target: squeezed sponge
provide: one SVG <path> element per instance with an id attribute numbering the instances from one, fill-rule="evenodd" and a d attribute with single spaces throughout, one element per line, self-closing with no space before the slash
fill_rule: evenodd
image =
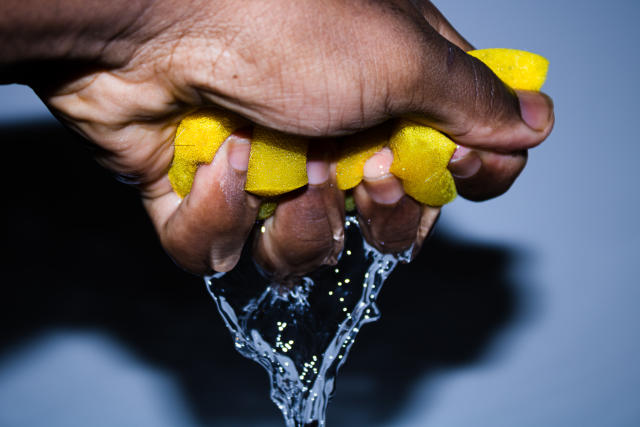
<path id="1" fill-rule="evenodd" d="M 443 134 L 431 128 L 406 120 L 399 120 L 390 138 L 386 133 L 375 129 L 347 138 L 340 151 L 336 170 L 338 187 L 344 191 L 359 184 L 363 177 L 363 167 L 368 158 L 387 145 L 391 148 L 395 158 L 389 171 L 401 180 L 406 193 L 421 203 L 433 206 L 441 206 L 456 198 L 454 179 L 446 167 L 456 148 L 456 144 Z M 306 165 L 307 140 L 255 125 L 245 189 L 257 195 L 271 197 L 289 192 L 307 184 Z M 174 157 L 169 172 L 169 179 L 177 194 L 184 198 L 190 191 L 198 165 L 211 162 L 217 150 L 228 136 L 247 123 L 234 114 L 215 109 L 206 109 L 187 116 L 178 127 L 174 143 Z M 497 48 L 471 51 L 467 53 L 484 62 L 497 76 L 513 89 L 539 90 L 546 79 L 548 61 L 539 55 L 518 50 Z M 270 202 L 269 214 L 273 212 L 275 205 Z"/>
<path id="2" fill-rule="evenodd" d="M 205 109 L 191 114 L 183 119 L 178 126 L 174 140 L 174 157 L 168 173 L 170 181 L 174 190 L 180 197 L 184 197 L 190 192 L 198 165 L 210 163 L 218 149 L 230 134 L 243 125 L 243 120 L 236 116 L 216 109 Z"/>
<path id="3" fill-rule="evenodd" d="M 450 159 L 457 147 L 455 143 L 441 133 L 429 127 L 408 121 L 402 120 L 398 124 L 391 137 L 389 145 L 393 153 L 394 159 L 389 171 L 402 181 L 405 192 L 421 203 L 433 206 L 441 206 L 453 200 L 456 196 L 455 182 L 447 167 Z"/>
<path id="4" fill-rule="evenodd" d="M 306 139 L 285 134 L 256 125 L 253 133 L 245 190 L 260 196 L 274 196 L 286 193 L 306 185 L 308 181 L 306 170 L 306 158 L 308 143 Z"/>
<path id="5" fill-rule="evenodd" d="M 363 178 L 363 173 L 364 165 L 368 159 L 387 145 L 388 141 L 388 135 L 379 129 L 374 128 L 355 135 L 346 139 L 340 148 L 336 170 L 336 179 L 338 188 L 342 190 L 348 190 L 358 185 Z"/>
<path id="6" fill-rule="evenodd" d="M 406 193 L 421 203 L 433 206 L 441 206 L 452 201 L 457 195 L 454 179 L 446 167 L 456 148 L 456 144 L 443 134 L 429 127 L 406 120 L 400 120 L 389 141 L 394 157 L 390 172 L 401 180 Z M 539 90 L 546 79 L 548 61 L 540 55 L 518 50 L 497 48 L 471 51 L 467 53 L 485 63 L 501 80 L 514 89 Z M 368 142 L 361 137 L 348 140 L 349 147 L 343 150 L 338 162 L 338 186 L 342 189 L 354 188 L 362 179 L 362 171 L 364 164 L 369 157 L 387 145 L 378 135 L 375 141 L 373 136 Z"/>
<path id="7" fill-rule="evenodd" d="M 258 126 L 254 127 L 245 190 L 261 196 L 271 196 L 283 194 L 307 184 L 306 165 L 307 140 Z M 184 197 L 190 192 L 198 165 L 210 163 L 223 142 L 236 130 L 248 123 L 233 113 L 211 108 L 188 115 L 179 123 L 174 140 L 174 156 L 168 174 L 173 189 L 179 196 Z"/>
<path id="8" fill-rule="evenodd" d="M 549 63 L 547 59 L 539 55 L 532 53 L 513 49 L 497 48 L 476 50 L 467 52 L 469 55 L 473 56 L 481 61 L 491 69 L 501 80 L 513 89 L 518 89 L 535 91 L 539 91 L 545 82 Z"/>

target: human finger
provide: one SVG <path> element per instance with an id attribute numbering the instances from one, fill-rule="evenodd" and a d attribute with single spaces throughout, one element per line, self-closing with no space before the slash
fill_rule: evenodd
<path id="1" fill-rule="evenodd" d="M 451 160 L 448 167 L 454 178 L 458 193 L 469 200 L 480 201 L 499 196 L 508 190 L 525 167 L 527 159 L 527 150 L 522 150 L 511 153 L 503 154 L 481 150 L 471 150 L 465 147 L 458 147 Z"/>
<path id="2" fill-rule="evenodd" d="M 210 164 L 200 166 L 195 176 L 191 191 L 182 201 L 173 191 L 156 198 L 145 200 L 145 205 L 155 226 L 164 247 L 177 263 L 188 270 L 197 274 L 209 273 L 211 270 L 223 272 L 232 269 L 239 259 L 244 244 L 255 222 L 261 199 L 244 191 L 250 148 L 250 135 L 244 132 L 236 132 L 227 139 L 218 151 Z"/>
<path id="3" fill-rule="evenodd" d="M 523 169 L 526 163 L 527 154 L 525 149 L 512 149 L 510 141 L 506 140 L 501 143 L 495 143 L 491 150 L 484 150 L 480 147 L 473 148 L 474 144 L 461 145 L 454 154 L 449 165 L 449 169 L 454 176 L 459 194 L 466 198 L 473 200 L 483 200 L 500 195 L 508 189 Z M 551 130 L 554 120 L 552 102 L 546 95 L 528 91 L 513 91 L 518 98 L 521 117 L 525 123 L 537 129 L 544 129 L 543 137 Z M 450 42 L 465 51 L 473 49 L 472 45 L 452 26 L 442 14 L 430 1 L 420 0 L 411 1 L 423 16 L 428 26 L 434 29 Z"/>
<path id="4" fill-rule="evenodd" d="M 386 76 L 390 90 L 387 106 L 391 115 L 407 117 L 442 131 L 460 144 L 472 148 L 501 152 L 509 152 L 535 147 L 547 137 L 553 127 L 553 104 L 546 95 L 534 92 L 518 93 L 503 83 L 484 63 L 464 51 L 471 47 L 443 18 L 430 18 L 436 21 L 439 31 L 432 27 L 426 18 L 420 29 L 421 37 L 407 41 L 407 47 L 418 54 L 401 62 L 397 57 L 402 54 L 390 55 L 390 72 Z"/>
<path id="5" fill-rule="evenodd" d="M 527 159 L 527 149 L 509 151 L 493 151 L 478 149 L 474 149 L 464 146 L 459 146 L 455 152 L 448 166 L 455 180 L 458 193 L 468 199 L 478 201 L 498 196 L 507 191 L 525 167 Z M 515 91 L 519 97 L 533 99 L 532 103 L 546 103 L 544 96 L 528 91 Z M 543 106 L 539 108 L 534 107 L 526 113 L 532 115 L 546 114 Z M 550 127 L 554 121 L 552 112 Z M 534 118 L 530 120 L 540 120 L 540 118 Z"/>
<path id="6" fill-rule="evenodd" d="M 390 174 L 389 169 L 394 157 L 388 148 L 384 148 L 366 161 L 364 168 L 364 179 L 354 190 L 354 199 L 357 207 L 359 221 L 363 236 L 370 244 L 383 253 L 400 253 L 411 248 L 416 253 L 434 222 L 440 209 L 421 205 L 416 201 L 405 194 L 400 180 Z"/>
<path id="7" fill-rule="evenodd" d="M 276 279 L 282 282 L 287 282 L 312 271 L 322 265 L 331 265 L 336 263 L 344 242 L 344 195 L 335 184 L 335 172 L 329 158 L 321 153 L 311 152 L 307 164 L 308 186 L 279 200 L 274 215 L 266 220 L 254 240 L 254 257 L 259 264 Z"/>

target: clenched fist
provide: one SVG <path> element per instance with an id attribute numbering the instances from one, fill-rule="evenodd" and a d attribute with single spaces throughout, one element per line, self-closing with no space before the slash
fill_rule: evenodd
<path id="1" fill-rule="evenodd" d="M 253 227 L 260 200 L 244 191 L 252 123 L 313 139 L 307 167 L 310 185 L 283 200 L 253 241 L 255 258 L 280 279 L 301 274 L 334 261 L 342 248 L 344 196 L 333 184 L 334 153 L 340 137 L 380 125 L 392 118 L 407 117 L 443 131 L 460 145 L 449 166 L 461 195 L 476 201 L 504 193 L 526 164 L 526 150 L 545 140 L 553 125 L 553 106 L 544 94 L 510 90 L 482 63 L 463 52 L 472 48 L 428 0 L 258 0 L 126 1 L 4 0 L 0 8 L 0 81 L 30 84 L 59 119 L 100 147 L 99 162 L 140 188 L 144 202 L 166 250 L 180 265 L 196 273 L 233 268 Z M 353 191 L 364 235 L 374 245 L 387 252 L 419 247 L 438 215 L 439 209 L 420 205 L 404 194 L 400 182 L 388 172 L 393 155 L 386 149 L 374 155 L 365 166 L 365 180 Z M 213 105 L 236 112 L 247 119 L 248 127 L 230 136 L 211 164 L 199 167 L 191 193 L 183 201 L 173 192 L 166 176 L 173 154 L 172 140 L 179 120 L 196 109 Z"/>

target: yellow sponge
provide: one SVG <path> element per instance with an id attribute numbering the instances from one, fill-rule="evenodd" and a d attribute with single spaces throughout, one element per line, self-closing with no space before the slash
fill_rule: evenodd
<path id="1" fill-rule="evenodd" d="M 253 134 L 247 180 L 245 187 L 247 191 L 263 196 L 270 196 L 282 194 L 303 186 L 307 183 L 306 168 L 306 158 L 307 144 L 306 140 L 256 126 Z M 215 109 L 205 109 L 185 117 L 178 126 L 174 140 L 174 156 L 168 173 L 169 179 L 175 192 L 182 197 L 187 196 L 191 189 L 198 165 L 210 163 L 221 145 L 232 133 L 247 122 L 234 114 Z"/>
<path id="2" fill-rule="evenodd" d="M 363 177 L 363 171 L 364 165 L 368 159 L 387 145 L 389 136 L 378 128 L 374 128 L 347 138 L 341 146 L 339 151 L 338 160 L 336 167 L 337 181 L 338 188 L 342 190 L 348 190 L 358 185 L 361 181 Z"/>
<path id="3" fill-rule="evenodd" d="M 405 120 L 400 120 L 390 138 L 381 129 L 373 129 L 346 139 L 339 153 L 337 167 L 337 182 L 340 189 L 345 190 L 355 187 L 362 180 L 364 165 L 368 158 L 388 144 L 392 150 L 395 157 L 390 171 L 402 181 L 406 192 L 421 203 L 437 206 L 450 202 L 456 195 L 454 180 L 446 167 L 456 147 L 455 143 L 436 130 Z M 306 165 L 307 140 L 257 126 L 253 135 L 245 189 L 257 195 L 271 197 L 289 192 L 307 184 Z M 206 109 L 186 117 L 179 125 L 174 142 L 175 149 L 173 162 L 169 171 L 169 178 L 176 193 L 183 197 L 190 192 L 197 167 L 201 164 L 211 162 L 217 150 L 227 137 L 247 122 L 232 114 L 215 109 Z M 546 79 L 548 60 L 533 53 L 510 49 L 485 49 L 467 52 L 486 64 L 497 76 L 513 89 L 539 90 Z M 270 214 L 275 206 L 272 202 L 262 215 Z"/>
<path id="4" fill-rule="evenodd" d="M 183 198 L 190 192 L 197 167 L 201 164 L 210 163 L 218 149 L 226 139 L 230 135 L 243 124 L 243 120 L 232 114 L 216 109 L 205 109 L 192 114 L 184 118 L 178 126 L 174 140 L 174 157 L 168 173 L 170 181 L 175 192 Z"/>
<path id="5" fill-rule="evenodd" d="M 490 68 L 500 79 L 513 89 L 517 89 L 539 91 L 544 83 L 546 78 L 549 63 L 547 59 L 539 55 L 529 52 L 512 49 L 496 48 L 477 50 L 467 52 L 468 54 L 477 58 Z"/>
<path id="6" fill-rule="evenodd" d="M 275 196 L 294 190 L 307 184 L 308 180 L 306 170 L 306 157 L 308 144 L 306 139 L 285 134 L 256 125 L 253 132 L 247 179 L 245 190 L 260 196 Z"/>
<path id="7" fill-rule="evenodd" d="M 450 159 L 457 147 L 455 143 L 441 133 L 429 127 L 405 120 L 401 120 L 391 137 L 389 145 L 393 153 L 394 159 L 390 169 L 391 173 L 402 180 L 405 192 L 421 203 L 433 206 L 441 206 L 453 200 L 456 195 L 456 190 L 454 180 L 447 168 Z"/>
<path id="8" fill-rule="evenodd" d="M 454 180 L 447 168 L 448 163 L 456 148 L 456 144 L 439 132 L 428 127 L 403 120 L 391 137 L 390 146 L 394 154 L 394 161 L 390 169 L 393 174 L 401 179 L 406 193 L 421 203 L 433 206 L 440 206 L 450 202 L 457 196 Z M 545 81 L 549 62 L 539 55 L 519 50 L 497 48 L 471 51 L 467 53 L 483 61 L 501 80 L 514 89 L 539 90 Z"/>

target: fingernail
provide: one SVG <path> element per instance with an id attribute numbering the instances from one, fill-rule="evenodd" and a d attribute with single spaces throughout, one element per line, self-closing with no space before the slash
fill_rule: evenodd
<path id="1" fill-rule="evenodd" d="M 453 176 L 459 178 L 468 178 L 476 174 L 482 166 L 482 162 L 476 152 L 466 147 L 458 146 L 449 163 L 448 168 Z"/>
<path id="2" fill-rule="evenodd" d="M 389 175 L 384 178 L 378 178 L 372 181 L 366 180 L 366 178 L 363 182 L 368 194 L 375 203 L 386 205 L 396 204 L 405 194 L 401 181 L 392 175 Z"/>
<path id="3" fill-rule="evenodd" d="M 228 160 L 230 165 L 236 170 L 242 172 L 247 172 L 251 146 L 248 138 L 238 137 L 234 135 L 230 137 L 228 153 Z"/>
<path id="4" fill-rule="evenodd" d="M 393 159 L 393 155 L 390 149 L 385 147 L 380 151 L 375 154 L 366 161 L 363 170 L 363 174 L 365 179 L 370 181 L 386 177 L 390 174 L 389 170 Z"/>
<path id="5" fill-rule="evenodd" d="M 450 160 L 450 162 L 454 162 L 464 157 L 469 154 L 472 150 L 466 147 L 458 145 L 452 156 Z"/>
<path id="6" fill-rule="evenodd" d="M 541 93 L 529 91 L 517 91 L 520 107 L 521 116 L 524 122 L 531 128 L 537 131 L 541 131 L 547 128 L 551 119 L 553 108 L 551 99 Z"/>
<path id="7" fill-rule="evenodd" d="M 307 162 L 307 171 L 308 181 L 310 185 L 320 185 L 324 183 L 328 180 L 329 174 L 329 166 L 328 162 L 323 160 L 309 159 Z"/>
<path id="8" fill-rule="evenodd" d="M 404 190 L 400 181 L 389 172 L 393 159 L 393 154 L 389 148 L 384 148 L 366 160 L 363 170 L 365 188 L 373 201 L 380 204 L 393 204 L 399 201 L 404 194 Z"/>

